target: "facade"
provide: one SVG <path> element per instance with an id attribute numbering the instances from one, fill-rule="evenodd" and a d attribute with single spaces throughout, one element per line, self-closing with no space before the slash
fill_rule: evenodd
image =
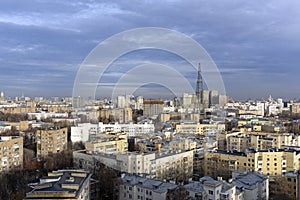
<path id="1" fill-rule="evenodd" d="M 238 152 L 233 152 L 217 150 L 213 152 L 209 152 L 205 154 L 204 170 L 206 175 L 214 177 L 221 176 L 225 178 L 229 178 L 232 172 L 236 170 L 247 171 L 256 171 L 266 175 L 273 176 L 284 175 L 288 171 L 299 170 L 299 165 L 300 151 L 293 149 L 272 149 L 268 150 L 255 151 L 253 150 L 246 153 Z"/>
<path id="2" fill-rule="evenodd" d="M 22 169 L 23 167 L 23 138 L 18 136 L 0 136 L 0 172 L 4 172 L 16 169 Z"/>
<path id="3" fill-rule="evenodd" d="M 197 124 L 181 123 L 183 124 L 176 125 L 176 132 L 179 133 L 192 133 L 202 135 L 207 132 L 211 130 L 218 130 L 220 131 L 225 130 L 225 124 Z"/>
<path id="4" fill-rule="evenodd" d="M 80 123 L 76 126 L 71 127 L 71 141 L 74 142 L 87 142 L 89 140 L 89 136 L 93 134 L 96 135 L 98 131 L 98 124 L 84 123 Z"/>
<path id="5" fill-rule="evenodd" d="M 52 155 L 56 153 L 58 153 L 66 149 L 67 141 L 67 132 L 68 132 L 67 128 L 53 128 L 51 129 L 41 129 L 36 132 L 37 148 L 37 156 L 39 159 L 42 158 L 49 156 L 47 155 Z"/>
<path id="6" fill-rule="evenodd" d="M 205 108 L 209 108 L 209 90 L 203 90 L 202 93 L 202 103 L 204 107 Z"/>
<path id="7" fill-rule="evenodd" d="M 272 133 L 260 133 L 248 132 L 250 133 L 244 132 L 246 133 L 236 133 L 228 134 L 227 137 L 227 149 L 228 151 L 232 151 L 245 152 L 247 148 L 258 150 L 263 150 L 275 148 L 282 149 L 285 147 L 292 146 L 299 146 L 300 142 L 300 136 L 295 135 L 291 133 L 280 133 L 276 134 Z"/>
<path id="8" fill-rule="evenodd" d="M 91 175 L 87 171 L 79 170 L 57 170 L 59 171 L 48 172 L 48 176 L 40 178 L 40 182 L 33 186 L 33 190 L 27 193 L 24 200 L 36 199 L 35 200 L 47 199 L 66 200 L 86 200 L 90 199 L 90 187 Z"/>
<path id="9" fill-rule="evenodd" d="M 213 106 L 219 104 L 219 96 L 218 91 L 214 90 L 210 91 L 209 97 L 210 99 L 210 106 Z"/>
<path id="10" fill-rule="evenodd" d="M 164 102 L 163 100 L 144 100 L 143 103 L 143 115 L 145 116 L 149 116 L 158 115 L 163 112 Z"/>
<path id="11" fill-rule="evenodd" d="M 128 107 L 126 103 L 126 101 L 125 96 L 118 96 L 117 99 L 117 107 L 119 108 L 123 108 Z"/>
<path id="12" fill-rule="evenodd" d="M 156 176 L 155 177 L 160 179 L 163 180 L 168 180 L 177 182 L 186 181 L 193 177 L 193 164 L 194 154 L 193 150 L 189 150 L 191 151 L 181 151 L 174 153 L 162 153 L 156 154 L 155 165 L 156 172 Z"/>
<path id="13" fill-rule="evenodd" d="M 112 132 L 117 133 L 121 132 L 126 133 L 129 137 L 141 135 L 139 134 L 146 134 L 153 133 L 155 129 L 154 124 L 143 123 L 145 124 L 135 124 L 131 123 L 127 124 L 121 124 L 117 123 L 113 124 L 103 124 L 101 121 L 99 124 L 99 128 L 98 132 L 101 133 Z"/>
<path id="14" fill-rule="evenodd" d="M 173 140 L 168 144 L 170 145 L 170 149 L 176 151 L 181 150 L 185 151 L 188 150 L 192 150 L 196 149 L 197 143 L 198 142 L 193 141 L 190 139 L 176 139 L 178 140 Z"/>
<path id="15" fill-rule="evenodd" d="M 153 133 L 154 131 L 154 124 L 150 124 L 146 123 L 142 124 L 135 124 L 131 123 L 127 124 L 121 124 L 117 123 L 111 124 L 104 124 L 103 122 L 99 122 L 99 124 L 84 123 L 80 123 L 76 126 L 71 127 L 71 138 L 72 142 L 80 142 L 78 141 L 87 142 L 90 138 L 90 136 L 95 136 L 100 133 L 125 133 L 129 137 L 137 136 L 141 134 L 146 134 Z"/>
<path id="16" fill-rule="evenodd" d="M 130 108 L 117 108 L 113 109 L 103 109 L 99 111 L 99 116 L 101 121 L 103 122 L 107 121 L 107 123 L 117 122 L 120 123 L 127 123 L 132 122 L 132 109 Z"/>
<path id="17" fill-rule="evenodd" d="M 127 136 L 123 134 L 124 135 L 114 135 L 102 134 L 102 136 L 98 136 L 94 139 L 85 143 L 86 149 L 88 153 L 97 153 L 112 154 L 123 153 L 127 151 L 128 149 L 128 147 Z"/>
<path id="18" fill-rule="evenodd" d="M 300 176 L 299 172 L 289 172 L 285 174 L 286 175 L 275 177 L 274 179 L 270 180 L 270 196 L 278 197 L 286 200 L 290 200 L 299 199 L 300 197 Z"/>
<path id="19" fill-rule="evenodd" d="M 300 104 L 294 103 L 290 105 L 290 113 L 293 114 L 299 114 L 300 112 Z"/>
<path id="20" fill-rule="evenodd" d="M 120 172 L 139 175 L 144 175 L 151 178 L 155 178 L 163 180 L 167 180 L 178 181 L 187 180 L 193 176 L 193 159 L 194 151 L 186 151 L 184 152 L 156 153 L 143 153 L 129 152 L 122 154 L 113 155 L 105 154 L 87 154 L 83 152 L 74 152 L 73 154 L 75 166 L 82 168 L 86 168 L 91 169 L 95 166 L 95 162 L 99 162 L 107 166 Z"/>

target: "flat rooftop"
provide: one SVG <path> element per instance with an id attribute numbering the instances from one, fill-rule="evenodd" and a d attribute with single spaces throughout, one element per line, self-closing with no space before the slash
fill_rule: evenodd
<path id="1" fill-rule="evenodd" d="M 82 190 L 89 182 L 91 175 L 87 171 L 81 170 L 59 170 L 57 171 L 49 172 L 48 175 L 41 178 L 39 183 L 34 186 L 32 191 L 26 194 L 26 199 L 46 198 L 63 199 L 73 199 L 78 197 Z"/>

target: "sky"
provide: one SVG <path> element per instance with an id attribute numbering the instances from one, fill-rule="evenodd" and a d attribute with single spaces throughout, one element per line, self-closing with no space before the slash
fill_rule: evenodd
<path id="1" fill-rule="evenodd" d="M 160 27 L 178 31 L 187 35 L 201 44 L 210 55 L 220 70 L 226 89 L 226 94 L 235 99 L 266 98 L 270 95 L 287 99 L 300 98 L 298 87 L 300 83 L 300 36 L 300 1 L 294 0 L 274 0 L 266 1 L 254 0 L 250 1 L 234 0 L 166 0 L 162 1 L 146 0 L 134 0 L 130 1 L 114 0 L 95 1 L 91 0 L 0 0 L 0 91 L 5 92 L 6 96 L 19 96 L 23 94 L 27 96 L 71 96 L 76 74 L 81 64 L 91 51 L 101 42 L 113 35 L 133 28 L 152 27 Z M 168 53 L 142 51 L 123 56 L 111 65 L 107 74 L 121 72 L 120 67 L 126 63 L 132 63 L 147 60 L 160 63 L 173 62 L 185 69 L 185 62 Z M 197 71 L 183 73 L 192 82 L 196 82 Z M 163 90 L 162 95 L 167 91 Z"/>

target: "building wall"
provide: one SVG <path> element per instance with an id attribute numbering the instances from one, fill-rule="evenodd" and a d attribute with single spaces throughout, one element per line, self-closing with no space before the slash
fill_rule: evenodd
<path id="1" fill-rule="evenodd" d="M 223 124 L 178 124 L 180 125 L 176 125 L 176 132 L 181 133 L 193 133 L 197 134 L 202 135 L 206 132 L 210 130 L 225 130 L 225 125 Z"/>
<path id="2" fill-rule="evenodd" d="M 163 112 L 164 101 L 162 100 L 144 100 L 143 105 L 143 115 L 147 116 L 158 115 Z"/>
<path id="3" fill-rule="evenodd" d="M 37 130 L 36 134 L 37 144 L 37 157 L 40 158 L 46 157 L 50 154 L 53 154 L 58 153 L 66 149 L 67 139 L 67 132 L 68 132 L 67 128 L 61 128 L 59 129 Z"/>
<path id="4" fill-rule="evenodd" d="M 223 151 L 209 152 L 205 154 L 205 163 L 204 167 L 205 175 L 211 176 L 216 178 L 218 175 L 224 177 L 230 177 L 231 172 L 235 170 L 248 171 L 257 171 L 262 173 L 266 175 L 275 176 L 284 174 L 289 171 L 299 170 L 299 161 L 300 155 L 295 152 L 282 150 L 278 151 L 274 150 L 268 151 L 262 151 L 244 154 L 242 153 L 235 153 Z"/>
<path id="5" fill-rule="evenodd" d="M 86 142 L 85 147 L 86 145 L 86 150 L 90 153 L 99 153 L 112 154 L 123 153 L 127 151 L 128 149 L 127 136 L 125 135 L 120 135 L 122 136 L 117 136 L 112 138 L 108 138 L 107 141 L 98 141 L 100 142 L 94 141 L 90 142 Z"/>
<path id="6" fill-rule="evenodd" d="M 190 151 L 186 151 L 180 152 L 173 154 L 165 155 L 165 157 L 162 153 L 161 157 L 156 158 L 156 177 L 160 179 L 174 180 L 176 182 L 185 180 L 186 181 L 193 176 L 193 162 L 194 154 L 192 150 Z"/>
<path id="7" fill-rule="evenodd" d="M 14 136 L 1 136 L 0 139 L 0 172 L 5 171 L 9 171 L 15 169 L 22 169 L 23 167 L 23 139 L 22 137 Z"/>

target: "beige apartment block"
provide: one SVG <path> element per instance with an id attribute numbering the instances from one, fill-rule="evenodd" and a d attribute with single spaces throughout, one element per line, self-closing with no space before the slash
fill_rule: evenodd
<path id="1" fill-rule="evenodd" d="M 39 158 L 43 158 L 53 154 L 58 153 L 66 149 L 67 141 L 67 132 L 68 132 L 67 128 L 52 128 L 50 129 L 44 129 L 38 130 L 36 134 L 37 148 L 37 157 Z"/>
<path id="2" fill-rule="evenodd" d="M 9 171 L 15 169 L 22 169 L 23 167 L 23 138 L 18 136 L 0 136 L 0 172 L 3 171 Z"/>
<path id="3" fill-rule="evenodd" d="M 211 130 L 225 130 L 225 124 L 191 124 L 185 123 L 187 124 L 182 124 L 176 125 L 176 132 L 179 133 L 192 133 L 202 135 Z"/>
<path id="4" fill-rule="evenodd" d="M 205 154 L 204 171 L 205 175 L 216 177 L 220 176 L 225 177 L 230 177 L 231 172 L 235 170 L 250 171 L 256 171 L 266 175 L 273 176 L 283 175 L 290 171 L 299 170 L 300 151 L 292 149 L 273 149 L 269 150 L 254 151 L 253 150 L 246 153 L 240 152 L 236 152 L 224 151 L 218 150 L 213 152 L 209 152 Z"/>
<path id="5" fill-rule="evenodd" d="M 126 134 L 120 135 L 116 135 L 102 134 L 97 138 L 92 141 L 86 142 L 86 149 L 88 153 L 97 153 L 112 154 L 123 153 L 127 151 L 128 149 L 128 145 L 127 138 Z"/>

